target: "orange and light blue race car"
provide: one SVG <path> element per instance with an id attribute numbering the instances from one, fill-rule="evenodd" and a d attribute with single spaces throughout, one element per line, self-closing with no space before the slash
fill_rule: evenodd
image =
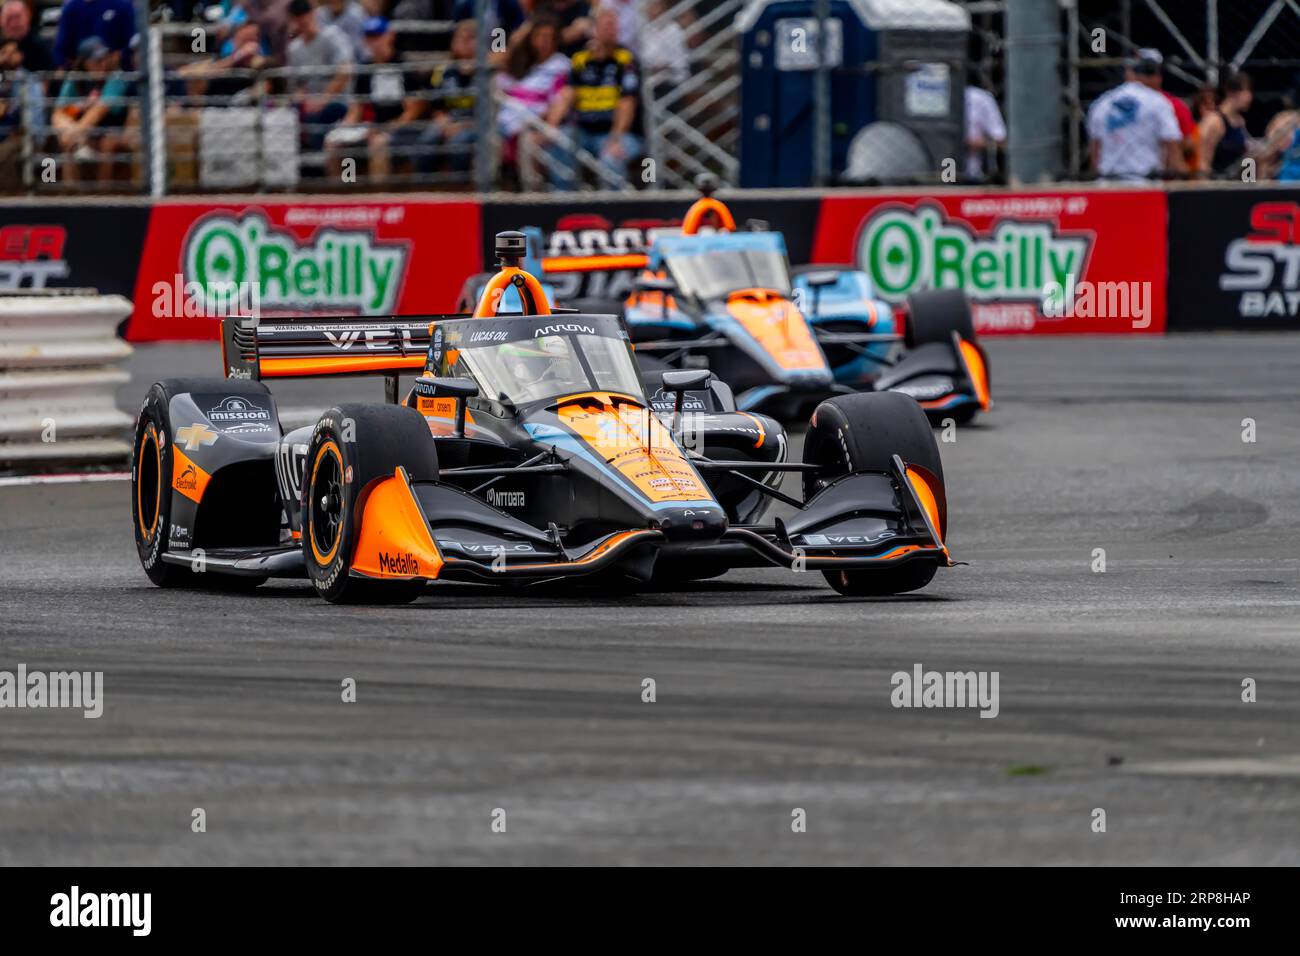
<path id="1" fill-rule="evenodd" d="M 644 368 L 707 368 L 732 387 L 742 410 L 766 412 L 786 421 L 802 417 L 825 396 L 863 391 L 891 391 L 913 396 L 936 425 L 948 418 L 963 424 L 991 406 L 988 358 L 977 338 L 968 301 L 960 290 L 934 290 L 913 294 L 899 310 L 874 297 L 870 276 L 850 266 L 810 266 L 791 271 L 782 234 L 766 231 L 738 231 L 731 211 L 713 195 L 710 181 L 700 183 L 704 194 L 688 211 L 679 234 L 659 232 L 645 255 L 559 257 L 546 260 L 548 271 L 626 269 L 632 259 L 645 267 L 626 302 L 603 304 L 621 310 Z M 600 308 L 600 304 L 584 301 L 580 305 Z"/>
<path id="2" fill-rule="evenodd" d="M 934 434 L 916 402 L 898 393 L 829 397 L 813 413 L 801 461 L 788 461 L 786 433 L 775 419 L 737 410 L 731 390 L 706 369 L 642 373 L 618 316 L 551 310 L 539 281 L 519 267 L 525 237 L 515 232 L 497 237 L 504 268 L 488 282 L 473 315 L 376 318 L 224 319 L 221 362 L 227 378 L 162 380 L 150 388 L 137 421 L 132 464 L 132 514 L 137 551 L 147 576 L 158 586 L 258 585 L 271 577 L 307 577 L 327 601 L 388 603 L 415 600 L 430 581 L 533 582 L 591 575 L 643 581 L 704 579 L 737 567 L 770 566 L 822 572 L 833 589 L 848 595 L 892 594 L 924 587 L 940 567 L 950 566 L 943 471 Z M 334 405 L 315 424 L 284 433 L 267 379 L 358 374 L 383 376 L 388 403 Z M 519 299 L 521 315 L 496 314 L 507 288 Z M 801 495 L 787 493 L 780 481 L 792 471 L 801 477 Z M 764 518 L 773 501 L 793 509 L 784 517 Z M 402 373 L 419 375 L 404 395 L 398 384 Z"/>

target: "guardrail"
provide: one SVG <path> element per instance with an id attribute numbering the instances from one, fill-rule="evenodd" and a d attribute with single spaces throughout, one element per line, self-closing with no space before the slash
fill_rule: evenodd
<path id="1" fill-rule="evenodd" d="M 0 295 L 0 468 L 25 470 L 71 464 L 114 463 L 126 460 L 131 449 L 126 437 L 133 420 L 115 406 L 115 389 L 130 380 L 127 370 L 114 367 L 132 353 L 132 348 L 116 335 L 117 325 L 131 313 L 132 303 L 122 295 L 99 295 L 92 290 L 26 291 Z"/>

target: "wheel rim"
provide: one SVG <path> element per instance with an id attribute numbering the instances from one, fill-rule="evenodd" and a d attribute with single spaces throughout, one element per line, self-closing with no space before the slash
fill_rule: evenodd
<path id="1" fill-rule="evenodd" d="M 150 423 L 143 433 L 137 456 L 136 496 L 137 522 L 142 539 L 150 540 L 158 524 L 161 499 L 161 452 L 154 423 Z M 151 489 L 152 501 L 146 495 L 146 489 Z"/>
<path id="2" fill-rule="evenodd" d="M 852 471 L 852 464 L 848 459 L 848 451 L 840 441 L 828 441 L 825 436 L 814 437 L 812 431 L 805 440 L 812 443 L 809 456 L 818 467 L 816 471 L 810 472 L 811 492 L 816 493 L 821 491 L 836 480 Z"/>
<path id="3" fill-rule="evenodd" d="M 343 501 L 343 468 L 339 448 L 332 439 L 320 446 L 313 464 L 311 480 L 308 486 L 308 513 L 309 539 L 316 561 L 323 566 L 328 565 L 337 554 L 342 535 Z"/>

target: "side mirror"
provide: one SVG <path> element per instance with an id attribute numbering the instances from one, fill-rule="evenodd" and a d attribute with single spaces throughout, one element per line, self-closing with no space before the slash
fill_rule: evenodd
<path id="1" fill-rule="evenodd" d="M 470 379 L 455 377 L 422 377 L 415 380 L 415 390 L 418 395 L 425 397 L 451 397 L 459 400 L 477 396 L 479 392 L 478 384 Z"/>
<path id="2" fill-rule="evenodd" d="M 477 383 L 467 378 L 447 377 L 421 377 L 416 379 L 414 388 L 416 396 L 430 398 L 453 398 L 456 403 L 453 436 L 463 438 L 466 413 L 466 402 L 468 398 L 477 396 L 480 392 Z"/>
<path id="3" fill-rule="evenodd" d="M 840 273 L 835 271 L 816 271 L 818 272 L 805 273 L 802 277 L 807 284 L 813 288 L 820 288 L 828 286 L 835 285 L 838 281 Z"/>
<path id="4" fill-rule="evenodd" d="M 662 390 L 674 394 L 675 398 L 672 425 L 673 432 L 681 431 L 681 417 L 685 392 L 706 389 L 712 377 L 711 371 L 707 369 L 685 369 L 664 372 L 662 378 Z"/>
<path id="5" fill-rule="evenodd" d="M 706 369 L 684 369 L 664 372 L 662 378 L 664 391 L 678 395 L 679 404 L 682 392 L 706 389 L 712 376 L 711 371 Z"/>

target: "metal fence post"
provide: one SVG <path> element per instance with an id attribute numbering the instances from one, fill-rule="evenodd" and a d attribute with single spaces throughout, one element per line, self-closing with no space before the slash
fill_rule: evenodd
<path id="1" fill-rule="evenodd" d="M 159 28 L 151 26 L 146 29 L 148 67 L 146 81 L 148 92 L 146 103 L 148 109 L 147 120 L 142 122 L 142 129 L 148 125 L 149 151 L 145 154 L 149 165 L 148 181 L 151 196 L 160 197 L 165 194 L 167 182 L 167 145 L 164 121 L 165 97 L 165 76 L 162 64 L 162 33 Z"/>
<path id="2" fill-rule="evenodd" d="M 1019 0 L 1008 5 L 1006 15 L 1006 48 L 1009 182 L 1014 185 L 1040 182 L 1057 178 L 1060 172 L 1061 134 L 1061 86 L 1059 72 L 1061 42 L 1058 0 Z"/>
<path id="3" fill-rule="evenodd" d="M 474 16 L 478 26 L 476 37 L 476 61 L 474 118 L 476 134 L 476 148 L 473 162 L 475 187 L 478 192 L 487 192 L 491 190 L 493 175 L 491 157 L 492 111 L 490 75 L 488 65 L 490 42 L 487 20 L 488 0 L 474 0 Z"/>
<path id="4" fill-rule="evenodd" d="M 816 0 L 814 7 L 815 16 L 818 26 L 817 49 L 817 62 L 814 82 L 814 184 L 823 187 L 829 184 L 831 168 L 831 107 L 830 72 L 828 63 L 829 39 L 830 0 Z"/>

